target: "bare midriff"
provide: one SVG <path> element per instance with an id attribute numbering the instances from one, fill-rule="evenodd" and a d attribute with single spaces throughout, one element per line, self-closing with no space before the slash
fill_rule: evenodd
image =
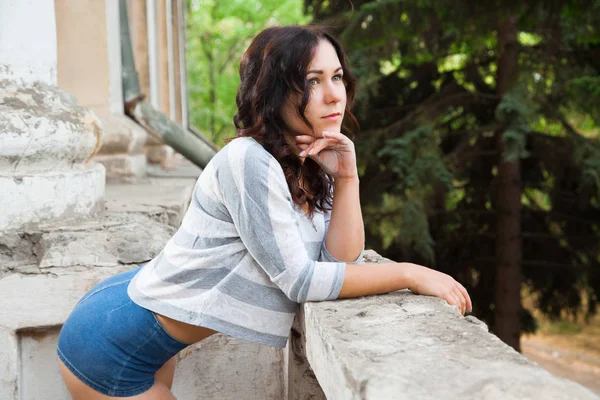
<path id="1" fill-rule="evenodd" d="M 178 341 L 189 344 L 194 344 L 218 332 L 204 327 L 189 324 L 169 318 L 158 313 L 154 313 L 166 332 Z"/>

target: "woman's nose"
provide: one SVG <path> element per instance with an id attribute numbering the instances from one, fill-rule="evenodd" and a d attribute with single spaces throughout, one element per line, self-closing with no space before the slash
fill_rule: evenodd
<path id="1" fill-rule="evenodd" d="M 330 82 L 326 85 L 324 95 L 326 103 L 330 103 L 332 102 L 336 103 L 342 101 L 343 97 L 345 93 L 345 88 L 343 84 L 338 84 L 334 82 Z"/>

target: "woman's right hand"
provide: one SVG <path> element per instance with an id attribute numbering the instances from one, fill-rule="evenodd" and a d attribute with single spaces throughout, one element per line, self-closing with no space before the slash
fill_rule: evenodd
<path id="1" fill-rule="evenodd" d="M 445 300 L 448 304 L 457 306 L 462 315 L 472 311 L 472 303 L 469 295 L 466 289 L 458 282 L 448 275 L 438 271 L 422 266 L 415 264 L 411 264 L 412 269 L 411 273 L 412 277 L 409 288 L 413 293 L 423 295 L 434 296 Z"/>

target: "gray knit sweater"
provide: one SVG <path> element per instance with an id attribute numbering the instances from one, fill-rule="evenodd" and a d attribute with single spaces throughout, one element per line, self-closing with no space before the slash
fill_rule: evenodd
<path id="1" fill-rule="evenodd" d="M 299 303 L 336 299 L 342 286 L 346 263 L 333 258 L 324 246 L 330 214 L 315 212 L 312 222 L 293 202 L 281 167 L 274 157 L 252 138 L 236 138 L 214 156 L 197 181 L 190 206 L 179 229 L 167 243 L 162 252 L 141 269 L 129 285 L 128 293 L 133 301 L 143 307 L 176 320 L 209 328 L 239 338 L 276 347 L 284 347 Z M 354 263 L 362 262 L 362 253 Z"/>

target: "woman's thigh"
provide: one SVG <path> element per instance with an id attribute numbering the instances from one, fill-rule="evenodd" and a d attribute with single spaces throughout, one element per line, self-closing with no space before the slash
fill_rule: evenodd
<path id="1" fill-rule="evenodd" d="M 155 380 L 162 383 L 170 390 L 171 390 L 174 378 L 175 369 L 176 369 L 177 356 L 174 356 L 157 371 L 155 375 Z"/>

